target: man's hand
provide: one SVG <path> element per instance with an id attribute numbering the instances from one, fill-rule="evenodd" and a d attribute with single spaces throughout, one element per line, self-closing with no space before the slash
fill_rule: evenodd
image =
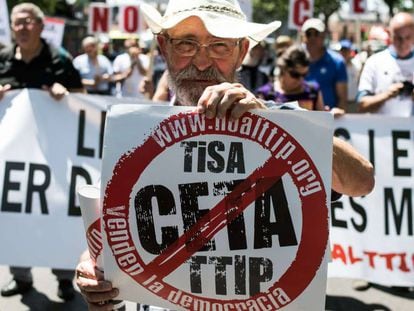
<path id="1" fill-rule="evenodd" d="M 60 83 L 56 83 L 56 81 L 51 87 L 45 86 L 42 87 L 42 89 L 48 91 L 51 97 L 55 99 L 56 100 L 61 100 L 64 96 L 69 94 L 68 90 L 62 85 Z"/>
<path id="2" fill-rule="evenodd" d="M 88 310 L 93 311 L 113 310 L 113 304 L 111 303 L 111 299 L 115 298 L 119 293 L 118 289 L 112 287 L 112 283 L 108 281 L 104 280 L 104 276 L 102 272 L 97 269 L 90 258 L 79 263 L 76 269 L 76 283 L 78 286 L 88 305 Z"/>
<path id="3" fill-rule="evenodd" d="M 386 93 L 387 98 L 389 99 L 395 97 L 400 94 L 400 92 L 403 87 L 404 86 L 402 82 L 396 82 L 398 83 L 391 84 Z"/>
<path id="4" fill-rule="evenodd" d="M 5 92 L 6 92 L 11 89 L 11 85 L 10 84 L 6 84 L 4 85 L 0 85 L 0 99 L 1 101 L 4 96 Z"/>
<path id="5" fill-rule="evenodd" d="M 331 109 L 329 109 L 329 106 L 325 106 L 328 107 L 328 111 L 335 117 L 333 118 L 338 118 L 344 116 L 346 112 L 345 111 L 344 109 L 338 107 L 334 107 Z"/>
<path id="6" fill-rule="evenodd" d="M 233 83 L 233 84 L 225 82 L 218 85 L 210 86 L 205 89 L 198 102 L 197 107 L 199 113 L 205 113 L 207 118 L 212 118 L 216 117 L 221 118 L 226 116 L 227 112 L 230 112 L 230 118 L 234 120 L 240 118 L 243 114 L 249 110 L 257 108 L 265 109 L 267 107 L 240 83 Z"/>
<path id="7" fill-rule="evenodd" d="M 147 77 L 143 77 L 140 82 L 139 85 L 139 91 L 143 94 L 144 94 L 146 98 L 151 99 L 154 93 L 154 84 L 151 78 Z"/>

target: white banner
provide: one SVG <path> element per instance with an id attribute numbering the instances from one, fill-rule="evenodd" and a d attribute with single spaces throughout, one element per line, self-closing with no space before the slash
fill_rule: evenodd
<path id="1" fill-rule="evenodd" d="M 179 310 L 278 310 L 323 310 L 326 285 L 326 256 L 328 233 L 328 203 L 330 196 L 332 132 L 332 117 L 328 113 L 296 111 L 252 111 L 236 121 L 221 119 L 208 119 L 194 112 L 192 107 L 143 106 L 119 105 L 111 107 L 107 120 L 102 175 L 104 261 L 105 275 L 120 291 L 119 298 Z M 318 137 L 317 144 L 308 137 Z"/>
<path id="2" fill-rule="evenodd" d="M 305 21 L 313 16 L 314 2 L 313 0 L 290 0 L 289 5 L 289 11 L 288 28 L 295 30 L 300 31 L 301 27 Z"/>
<path id="3" fill-rule="evenodd" d="M 376 116 L 358 115 L 348 115 L 335 121 L 336 134 L 346 139 L 375 164 L 376 183 L 374 191 L 365 197 L 355 198 L 344 197 L 338 202 L 333 203 L 331 209 L 331 229 L 332 261 L 329 265 L 329 276 L 336 277 L 362 278 L 383 285 L 414 286 L 414 212 L 413 176 L 414 170 L 414 118 L 391 118 L 381 115 Z"/>
<path id="4" fill-rule="evenodd" d="M 2 248 L 0 255 L 0 264 L 19 266 L 40 266 L 73 269 L 76 265 L 80 255 L 86 248 L 85 232 L 76 198 L 76 186 L 88 183 L 98 183 L 100 175 L 101 155 L 103 128 L 107 106 L 114 103 L 114 97 L 95 96 L 79 94 L 71 94 L 58 102 L 52 99 L 47 92 L 37 90 L 9 91 L 0 103 L 0 196 L 1 200 L 0 213 L 0 244 Z"/>
<path id="5" fill-rule="evenodd" d="M 44 28 L 41 34 L 42 39 L 43 38 L 49 43 L 58 48 L 62 46 L 65 24 L 65 20 L 63 19 L 51 17 L 45 17 L 44 22 Z"/>
<path id="6" fill-rule="evenodd" d="M 11 35 L 9 21 L 9 14 L 6 0 L 0 0 L 0 43 L 4 45 L 7 45 L 11 43 Z"/>

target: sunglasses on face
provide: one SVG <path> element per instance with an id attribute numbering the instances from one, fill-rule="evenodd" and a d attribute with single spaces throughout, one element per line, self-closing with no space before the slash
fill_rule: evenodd
<path id="1" fill-rule="evenodd" d="M 297 79 L 304 78 L 308 75 L 308 71 L 304 73 L 302 73 L 292 70 L 291 70 L 287 72 L 289 73 L 289 74 L 292 78 Z"/>

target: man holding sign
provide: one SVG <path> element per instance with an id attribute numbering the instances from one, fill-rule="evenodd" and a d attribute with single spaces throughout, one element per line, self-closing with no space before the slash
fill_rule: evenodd
<path id="1" fill-rule="evenodd" d="M 276 103 L 265 103 L 259 100 L 241 84 L 235 83 L 236 71 L 249 49 L 279 27 L 281 22 L 276 21 L 266 25 L 247 22 L 236 0 L 197 0 L 171 0 L 163 17 L 152 7 L 145 5 L 140 6 L 148 24 L 157 37 L 160 48 L 166 59 L 170 78 L 169 82 L 176 96 L 173 104 L 184 106 L 197 106 L 196 111 L 205 115 L 208 120 L 229 115 L 232 120 L 238 119 L 245 113 L 252 109 L 265 109 L 269 106 L 276 107 Z M 357 196 L 369 193 L 374 185 L 372 165 L 346 143 L 336 139 L 334 139 L 332 188 L 337 192 Z M 118 289 L 112 287 L 110 282 L 103 280 L 101 273 L 95 271 L 91 259 L 87 258 L 77 266 L 77 283 L 91 310 L 109 310 L 113 307 L 108 301 L 118 295 Z"/>

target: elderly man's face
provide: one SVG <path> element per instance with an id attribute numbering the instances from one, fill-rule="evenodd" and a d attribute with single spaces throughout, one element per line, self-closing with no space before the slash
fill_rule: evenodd
<path id="1" fill-rule="evenodd" d="M 11 27 L 13 31 L 14 37 L 17 45 L 23 49 L 27 49 L 37 45 L 36 44 L 40 39 L 40 35 L 43 29 L 43 25 L 40 21 L 35 19 L 34 15 L 28 12 L 19 12 L 12 16 Z"/>
<path id="2" fill-rule="evenodd" d="M 413 44 L 414 44 L 414 27 L 410 25 L 406 26 L 404 26 L 393 30 L 392 33 L 393 44 L 397 53 L 398 57 L 405 57 L 411 53 Z"/>
<path id="3" fill-rule="evenodd" d="M 189 17 L 177 25 L 166 32 L 166 36 L 159 36 L 160 47 L 166 59 L 169 72 L 170 84 L 180 103 L 186 105 L 196 105 L 199 98 L 207 86 L 214 85 L 224 82 L 235 82 L 236 78 L 236 69 L 240 66 L 242 61 L 248 50 L 248 40 L 225 39 L 214 37 L 208 32 L 203 23 L 198 17 Z M 186 56 L 179 52 L 174 48 L 172 39 L 188 39 L 203 44 L 210 44 L 216 42 L 224 43 L 223 45 L 229 47 L 228 52 L 221 57 L 216 56 L 213 51 L 209 52 L 207 47 L 203 46 L 192 56 Z"/>

